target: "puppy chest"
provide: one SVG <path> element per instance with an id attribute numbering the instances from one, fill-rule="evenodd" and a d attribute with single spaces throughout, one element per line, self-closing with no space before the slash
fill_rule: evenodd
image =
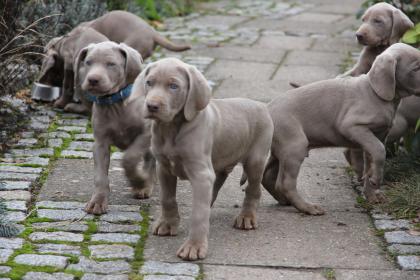
<path id="1" fill-rule="evenodd" d="M 167 155 L 162 155 L 158 156 L 158 159 L 164 167 L 167 170 L 173 175 L 178 177 L 183 180 L 187 178 L 184 166 L 181 159 L 178 155 L 170 154 L 171 155 L 165 154 Z"/>

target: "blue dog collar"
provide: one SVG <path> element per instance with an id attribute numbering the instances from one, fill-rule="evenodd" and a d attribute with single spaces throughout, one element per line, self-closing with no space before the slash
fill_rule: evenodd
<path id="1" fill-rule="evenodd" d="M 103 96 L 95 96 L 91 94 L 87 93 L 86 96 L 88 100 L 97 104 L 102 105 L 111 105 L 122 101 L 131 95 L 133 85 L 129 83 L 129 85 L 117 92 L 109 95 Z"/>

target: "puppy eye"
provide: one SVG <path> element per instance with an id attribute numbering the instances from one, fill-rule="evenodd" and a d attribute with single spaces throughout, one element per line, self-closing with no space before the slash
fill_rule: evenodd
<path id="1" fill-rule="evenodd" d="M 89 66 L 93 63 L 92 62 L 91 60 L 87 60 L 86 62 L 85 60 L 85 65 Z"/>
<path id="2" fill-rule="evenodd" d="M 106 63 L 107 67 L 112 67 L 116 65 L 116 64 L 112 62 L 108 62 Z"/>
<path id="3" fill-rule="evenodd" d="M 151 87 L 152 86 L 152 82 L 148 80 L 147 82 L 146 80 L 146 86 Z"/>
<path id="4" fill-rule="evenodd" d="M 171 83 L 170 85 L 169 83 L 169 88 L 173 90 L 177 90 L 179 88 L 177 84 Z"/>
<path id="5" fill-rule="evenodd" d="M 379 19 L 374 19 L 374 21 L 373 19 L 374 23 L 378 24 L 382 24 L 382 21 Z"/>

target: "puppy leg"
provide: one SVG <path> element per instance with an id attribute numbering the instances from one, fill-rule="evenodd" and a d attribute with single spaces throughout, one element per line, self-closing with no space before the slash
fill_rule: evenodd
<path id="1" fill-rule="evenodd" d="M 364 164 L 363 157 L 363 150 L 361 149 L 352 148 L 350 149 L 346 149 L 344 153 L 346 159 L 349 164 L 357 175 L 357 179 L 358 181 L 362 181 L 363 173 L 363 168 Z"/>
<path id="2" fill-rule="evenodd" d="M 88 213 L 97 214 L 101 214 L 106 213 L 108 204 L 108 197 L 110 192 L 108 174 L 110 159 L 110 147 L 109 143 L 102 142 L 100 141 L 96 141 L 94 147 L 94 183 L 95 187 L 94 192 L 90 200 L 85 207 L 85 211 Z"/>
<path id="3" fill-rule="evenodd" d="M 132 188 L 133 195 L 137 198 L 142 199 L 149 198 L 152 192 L 153 188 L 153 174 L 149 173 L 144 173 L 151 171 L 149 165 L 151 164 L 149 160 L 143 163 L 148 166 L 142 169 L 146 172 L 139 172 L 138 165 L 142 158 L 146 156 L 149 152 L 150 142 L 150 137 L 144 135 L 140 135 L 135 140 L 124 152 L 122 163 L 123 168 Z"/>
<path id="4" fill-rule="evenodd" d="M 158 163 L 157 169 L 157 173 L 158 177 L 161 187 L 160 191 L 161 211 L 161 215 L 157 221 L 154 225 L 153 230 L 153 235 L 165 236 L 169 235 L 173 236 L 177 234 L 177 230 L 179 223 L 180 219 L 176 199 L 176 193 L 177 177 L 170 174 Z"/>
<path id="5" fill-rule="evenodd" d="M 349 139 L 354 139 L 352 140 L 356 142 L 362 147 L 366 154 L 365 159 L 365 167 L 364 180 L 365 190 L 364 190 L 367 200 L 372 203 L 376 203 L 382 201 L 384 197 L 379 189 L 382 181 L 383 175 L 383 171 L 385 160 L 386 154 L 385 147 L 381 141 L 367 128 L 363 127 L 356 126 L 348 129 L 347 131 Z"/>
<path id="6" fill-rule="evenodd" d="M 218 193 L 220 189 L 224 183 L 230 173 L 223 171 L 216 174 L 215 184 L 214 182 L 212 197 L 211 205 L 212 207 L 218 195 Z"/>
<path id="7" fill-rule="evenodd" d="M 265 164 L 265 157 L 258 153 L 255 153 L 252 157 L 248 158 L 244 165 L 244 171 L 248 178 L 248 184 L 245 190 L 245 196 L 241 213 L 236 217 L 234 224 L 235 228 L 248 230 L 257 228 L 257 224 L 256 211 L 261 195 L 261 190 L 260 186 L 264 170 Z"/>
<path id="8" fill-rule="evenodd" d="M 277 200 L 279 204 L 284 206 L 289 205 L 290 205 L 290 201 L 288 201 L 286 197 L 281 193 L 279 189 L 276 189 L 276 182 L 279 171 L 279 160 L 273 155 L 271 155 L 265 168 L 263 177 L 262 182 L 263 187 L 273 196 L 273 198 Z"/>
<path id="9" fill-rule="evenodd" d="M 71 70 L 65 70 L 64 76 L 62 93 L 60 97 L 54 103 L 54 107 L 60 108 L 64 108 L 68 103 L 72 101 L 73 94 L 74 76 L 74 72 Z"/>
<path id="10" fill-rule="evenodd" d="M 184 165 L 187 177 L 191 181 L 193 198 L 191 218 L 191 226 L 188 239 L 184 243 L 177 252 L 177 256 L 185 260 L 196 260 L 205 258 L 208 248 L 208 237 L 210 213 L 210 205 L 212 197 L 212 189 L 214 185 L 215 177 L 210 157 L 204 161 L 193 161 Z"/>
<path id="11" fill-rule="evenodd" d="M 300 143 L 297 141 L 288 147 L 286 152 L 276 154 L 277 157 L 281 159 L 280 166 L 277 178 L 276 185 L 276 189 L 280 190 L 291 204 L 295 207 L 302 212 L 312 215 L 323 215 L 325 212 L 320 206 L 306 202 L 299 194 L 296 189 L 297 179 L 301 165 L 308 152 L 307 149 L 307 140 L 303 141 L 300 141 Z"/>

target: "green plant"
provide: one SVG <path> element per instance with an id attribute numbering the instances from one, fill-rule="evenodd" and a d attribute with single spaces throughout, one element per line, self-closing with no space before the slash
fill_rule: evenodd
<path id="1" fill-rule="evenodd" d="M 402 39 L 403 42 L 409 44 L 418 44 L 420 41 L 420 23 L 417 23 L 414 28 L 407 31 L 404 35 Z"/>
<path id="2" fill-rule="evenodd" d="M 405 178 L 398 182 L 391 184 L 390 188 L 386 192 L 387 201 L 379 206 L 382 210 L 391 214 L 392 214 L 398 218 L 412 218 L 416 217 L 417 213 L 420 209 L 420 174 L 416 174 Z"/>

